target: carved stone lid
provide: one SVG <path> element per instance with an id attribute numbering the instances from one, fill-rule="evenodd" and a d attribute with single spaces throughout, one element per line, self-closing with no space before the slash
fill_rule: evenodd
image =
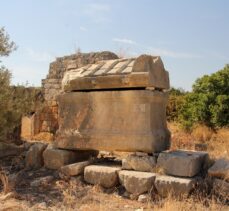
<path id="1" fill-rule="evenodd" d="M 88 65 L 77 69 L 73 69 L 71 65 L 68 67 L 68 71 L 66 72 L 62 81 L 62 89 L 65 91 L 90 90 L 104 89 L 127 88 L 139 88 L 150 87 L 162 89 L 169 89 L 169 77 L 168 73 L 165 69 L 162 61 L 159 56 L 141 55 L 140 57 L 134 58 L 123 59 L 107 60 L 100 61 L 95 64 Z"/>

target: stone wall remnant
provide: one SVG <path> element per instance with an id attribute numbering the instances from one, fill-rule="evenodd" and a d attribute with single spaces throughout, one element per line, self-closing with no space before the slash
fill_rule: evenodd
<path id="1" fill-rule="evenodd" d="M 46 142 L 50 142 L 51 137 L 53 136 L 58 128 L 58 106 L 56 101 L 56 97 L 61 93 L 61 84 L 64 73 L 69 71 L 73 68 L 79 68 L 86 65 L 95 63 L 101 60 L 118 59 L 118 56 L 111 52 L 105 51 L 101 52 L 79 53 L 68 56 L 60 57 L 50 64 L 49 72 L 46 78 L 42 80 L 42 90 L 45 101 L 43 108 L 36 111 L 34 115 L 30 116 L 26 116 L 22 118 L 21 135 L 22 140 L 36 140 L 40 141 L 40 139 Z M 51 136 L 46 135 L 49 133 Z"/>

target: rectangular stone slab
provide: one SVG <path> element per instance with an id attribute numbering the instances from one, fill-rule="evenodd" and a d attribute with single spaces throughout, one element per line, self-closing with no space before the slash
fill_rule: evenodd
<path id="1" fill-rule="evenodd" d="M 142 55 L 136 58 L 120 59 L 101 61 L 95 64 L 85 66 L 77 69 L 73 69 L 67 70 L 62 81 L 62 89 L 67 92 L 67 91 L 86 90 L 94 90 L 105 89 L 143 87 L 152 87 L 160 89 L 169 89 L 169 73 L 165 70 L 164 65 L 160 57 L 156 56 Z"/>
<path id="2" fill-rule="evenodd" d="M 149 153 L 162 151 L 169 147 L 170 134 L 167 129 L 165 112 L 167 99 L 167 93 L 157 91 L 141 90 L 130 90 L 126 91 L 104 91 L 82 92 L 76 92 L 66 93 L 58 97 L 59 113 L 59 130 L 57 131 L 55 144 L 57 148 L 84 150 L 94 149 L 92 150 L 118 151 L 140 151 Z"/>

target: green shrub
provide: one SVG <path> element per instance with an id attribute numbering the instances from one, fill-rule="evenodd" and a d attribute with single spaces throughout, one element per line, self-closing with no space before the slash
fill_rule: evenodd
<path id="1" fill-rule="evenodd" d="M 229 65 L 226 65 L 223 69 L 215 73 L 210 75 L 206 75 L 201 78 L 197 79 L 193 86 L 193 91 L 185 96 L 184 101 L 182 108 L 179 112 L 179 120 L 185 128 L 190 129 L 195 123 L 204 124 L 213 128 L 217 128 L 225 126 L 229 126 Z"/>
<path id="2" fill-rule="evenodd" d="M 184 98 L 185 94 L 184 90 L 180 89 L 171 88 L 169 92 L 169 97 L 168 104 L 166 110 L 166 114 L 168 122 L 169 121 L 177 121 L 179 116 L 180 110 L 181 110 L 184 103 Z"/>

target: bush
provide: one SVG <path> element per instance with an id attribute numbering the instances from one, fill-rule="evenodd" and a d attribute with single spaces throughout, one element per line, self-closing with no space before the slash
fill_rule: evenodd
<path id="1" fill-rule="evenodd" d="M 206 75 L 199 79 L 197 79 L 193 86 L 193 91 L 185 96 L 183 105 L 179 112 L 179 120 L 185 128 L 190 129 L 195 123 L 202 124 L 209 126 L 213 128 L 217 128 L 226 126 L 229 126 L 229 65 L 226 65 L 223 69 L 211 75 Z"/>
<path id="2" fill-rule="evenodd" d="M 181 110 L 184 103 L 184 98 L 185 94 L 184 90 L 180 89 L 171 88 L 169 92 L 169 99 L 168 104 L 166 110 L 166 114 L 168 122 L 169 121 L 178 121 L 180 110 Z"/>

